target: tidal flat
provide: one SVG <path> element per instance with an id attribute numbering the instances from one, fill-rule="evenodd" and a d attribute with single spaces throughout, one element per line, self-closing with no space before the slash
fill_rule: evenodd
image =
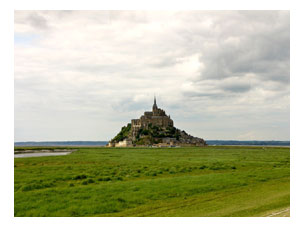
<path id="1" fill-rule="evenodd" d="M 209 146 L 205 147 L 161 148 L 80 148 L 65 156 L 57 156 L 14 158 L 14 213 L 15 217 L 34 216 L 138 216 L 206 216 L 210 217 L 219 216 L 268 216 L 288 209 L 290 204 L 290 149 L 285 147 Z"/>

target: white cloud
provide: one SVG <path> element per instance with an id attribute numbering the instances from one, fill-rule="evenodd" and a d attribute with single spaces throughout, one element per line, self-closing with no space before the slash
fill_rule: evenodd
<path id="1" fill-rule="evenodd" d="M 176 126 L 205 138 L 214 139 L 237 138 L 245 132 L 251 132 L 250 138 L 262 136 L 266 139 L 289 139 L 289 11 L 186 11 L 182 12 L 132 11 L 15 11 L 15 140 L 107 140 L 114 136 L 121 126 L 133 118 L 137 118 L 152 105 L 153 95 L 157 95 L 159 105 L 167 111 L 175 121 Z M 239 130 L 235 129 L 231 132 L 232 126 L 242 123 Z M 274 135 L 270 132 L 275 129 L 267 126 L 276 126 Z"/>

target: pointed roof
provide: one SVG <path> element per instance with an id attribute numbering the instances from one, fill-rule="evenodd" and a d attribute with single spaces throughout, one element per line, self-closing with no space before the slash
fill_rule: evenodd
<path id="1" fill-rule="evenodd" d="M 156 98 L 154 94 L 154 100 L 153 109 L 155 109 L 156 108 L 157 110 Z"/>

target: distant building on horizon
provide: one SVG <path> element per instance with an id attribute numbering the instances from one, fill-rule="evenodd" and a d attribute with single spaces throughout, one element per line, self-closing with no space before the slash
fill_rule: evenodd
<path id="1" fill-rule="evenodd" d="M 140 129 L 146 129 L 150 126 L 157 126 L 161 128 L 174 127 L 173 121 L 170 117 L 170 114 L 168 117 L 165 112 L 165 111 L 157 107 L 156 100 L 155 96 L 154 98 L 154 103 L 152 107 L 152 113 L 151 111 L 147 111 L 138 119 L 132 119 L 131 122 L 132 140 L 135 140 L 136 136 L 138 133 Z"/>
<path id="2" fill-rule="evenodd" d="M 202 138 L 194 137 L 174 127 L 174 123 L 172 119 L 166 113 L 163 109 L 158 108 L 155 96 L 154 98 L 154 102 L 152 107 L 152 111 L 147 111 L 138 119 L 132 119 L 130 123 L 126 126 L 122 127 L 121 131 L 108 143 L 107 147 L 119 147 L 142 146 L 157 146 L 161 147 L 168 146 L 207 146 L 206 142 Z"/>

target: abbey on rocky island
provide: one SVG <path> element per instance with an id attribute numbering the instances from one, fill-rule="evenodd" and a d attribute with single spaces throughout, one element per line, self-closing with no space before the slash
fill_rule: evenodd
<path id="1" fill-rule="evenodd" d="M 152 107 L 152 111 L 147 111 L 138 119 L 132 119 L 130 123 L 126 126 L 122 127 L 121 131 L 108 143 L 107 147 L 120 147 L 143 146 L 157 146 L 161 147 L 166 146 L 207 146 L 206 142 L 200 138 L 191 136 L 184 131 L 182 131 L 174 127 L 174 123 L 170 116 L 166 115 L 165 111 L 157 107 L 155 96 L 154 99 L 154 103 Z"/>
<path id="2" fill-rule="evenodd" d="M 166 115 L 165 111 L 157 107 L 156 100 L 155 96 L 154 99 L 154 103 L 152 108 L 152 112 L 148 111 L 144 112 L 144 115 L 141 116 L 140 119 L 133 119 L 131 120 L 131 124 L 132 140 L 135 140 L 138 133 L 140 129 L 146 129 L 150 127 L 148 126 L 157 126 L 161 128 L 173 127 L 173 121 L 170 117 Z"/>

